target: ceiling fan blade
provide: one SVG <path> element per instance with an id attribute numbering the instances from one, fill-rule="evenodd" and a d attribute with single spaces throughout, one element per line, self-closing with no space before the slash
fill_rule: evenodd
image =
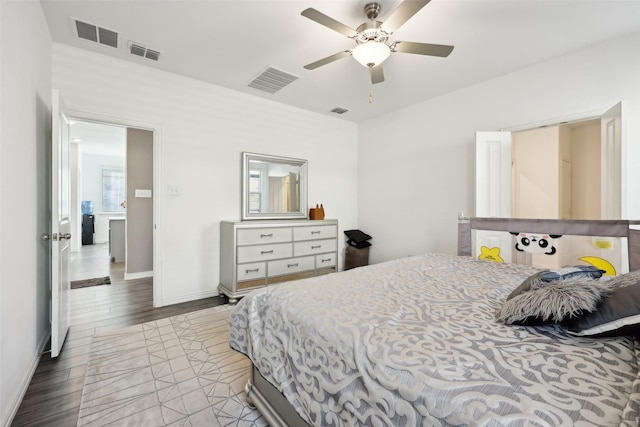
<path id="1" fill-rule="evenodd" d="M 374 84 L 380 83 L 384 81 L 384 76 L 382 64 L 379 65 L 370 69 L 371 75 L 371 83 Z"/>
<path id="2" fill-rule="evenodd" d="M 312 70 L 340 59 L 347 56 L 351 55 L 351 51 L 344 51 L 332 55 L 312 63 L 305 65 L 304 68 L 308 70 Z"/>
<path id="3" fill-rule="evenodd" d="M 312 8 L 309 8 L 302 11 L 301 15 L 331 29 L 351 38 L 356 36 L 357 32 L 353 29 L 342 23 L 322 13 L 317 10 Z"/>
<path id="4" fill-rule="evenodd" d="M 381 27 L 387 32 L 392 33 L 407 21 L 428 3 L 431 0 L 406 0 L 400 4 L 384 22 Z"/>
<path id="5" fill-rule="evenodd" d="M 398 52 L 416 54 L 433 56 L 446 57 L 451 53 L 455 46 L 434 44 L 411 42 L 398 41 L 392 44 L 392 52 Z"/>

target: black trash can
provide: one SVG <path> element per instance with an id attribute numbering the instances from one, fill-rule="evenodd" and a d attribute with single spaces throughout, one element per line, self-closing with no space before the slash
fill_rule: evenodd
<path id="1" fill-rule="evenodd" d="M 348 239 L 347 244 L 348 244 L 345 250 L 345 270 L 368 265 L 369 251 L 371 244 L 369 240 L 373 238 L 369 235 L 359 230 L 348 230 L 344 232 Z"/>

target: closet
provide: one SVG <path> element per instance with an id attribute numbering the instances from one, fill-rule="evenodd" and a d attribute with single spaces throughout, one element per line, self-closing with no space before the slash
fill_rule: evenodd
<path id="1" fill-rule="evenodd" d="M 512 133 L 512 187 L 511 192 L 512 214 L 514 218 L 581 219 L 601 219 L 601 125 L 599 119 L 544 127 Z"/>

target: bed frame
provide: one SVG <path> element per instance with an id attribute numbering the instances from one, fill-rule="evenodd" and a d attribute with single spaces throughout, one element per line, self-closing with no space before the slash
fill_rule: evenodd
<path id="1" fill-rule="evenodd" d="M 491 218 L 459 218 L 458 239 L 458 255 L 465 256 L 471 256 L 471 250 L 472 230 L 519 231 L 560 234 L 624 237 L 628 238 L 629 271 L 640 270 L 640 221 L 618 220 L 557 220 L 535 219 Z M 264 419 L 273 427 L 311 427 L 301 417 L 283 395 L 261 375 L 257 368 L 251 363 L 251 376 L 245 387 L 245 391 L 248 403 L 259 410 Z"/>
<path id="2" fill-rule="evenodd" d="M 280 392 L 263 377 L 253 363 L 251 365 L 251 376 L 245 387 L 246 396 L 248 403 L 258 409 L 263 417 L 271 427 L 310 427 L 300 416 L 293 407 Z"/>

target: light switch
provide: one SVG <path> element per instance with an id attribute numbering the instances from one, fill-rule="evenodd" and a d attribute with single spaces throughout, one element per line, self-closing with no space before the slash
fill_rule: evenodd
<path id="1" fill-rule="evenodd" d="M 171 196 L 179 196 L 180 194 L 177 186 L 175 185 L 168 185 L 168 195 Z"/>
<path id="2" fill-rule="evenodd" d="M 135 197 L 140 198 L 151 198 L 152 196 L 152 190 L 148 189 L 135 189 Z"/>

